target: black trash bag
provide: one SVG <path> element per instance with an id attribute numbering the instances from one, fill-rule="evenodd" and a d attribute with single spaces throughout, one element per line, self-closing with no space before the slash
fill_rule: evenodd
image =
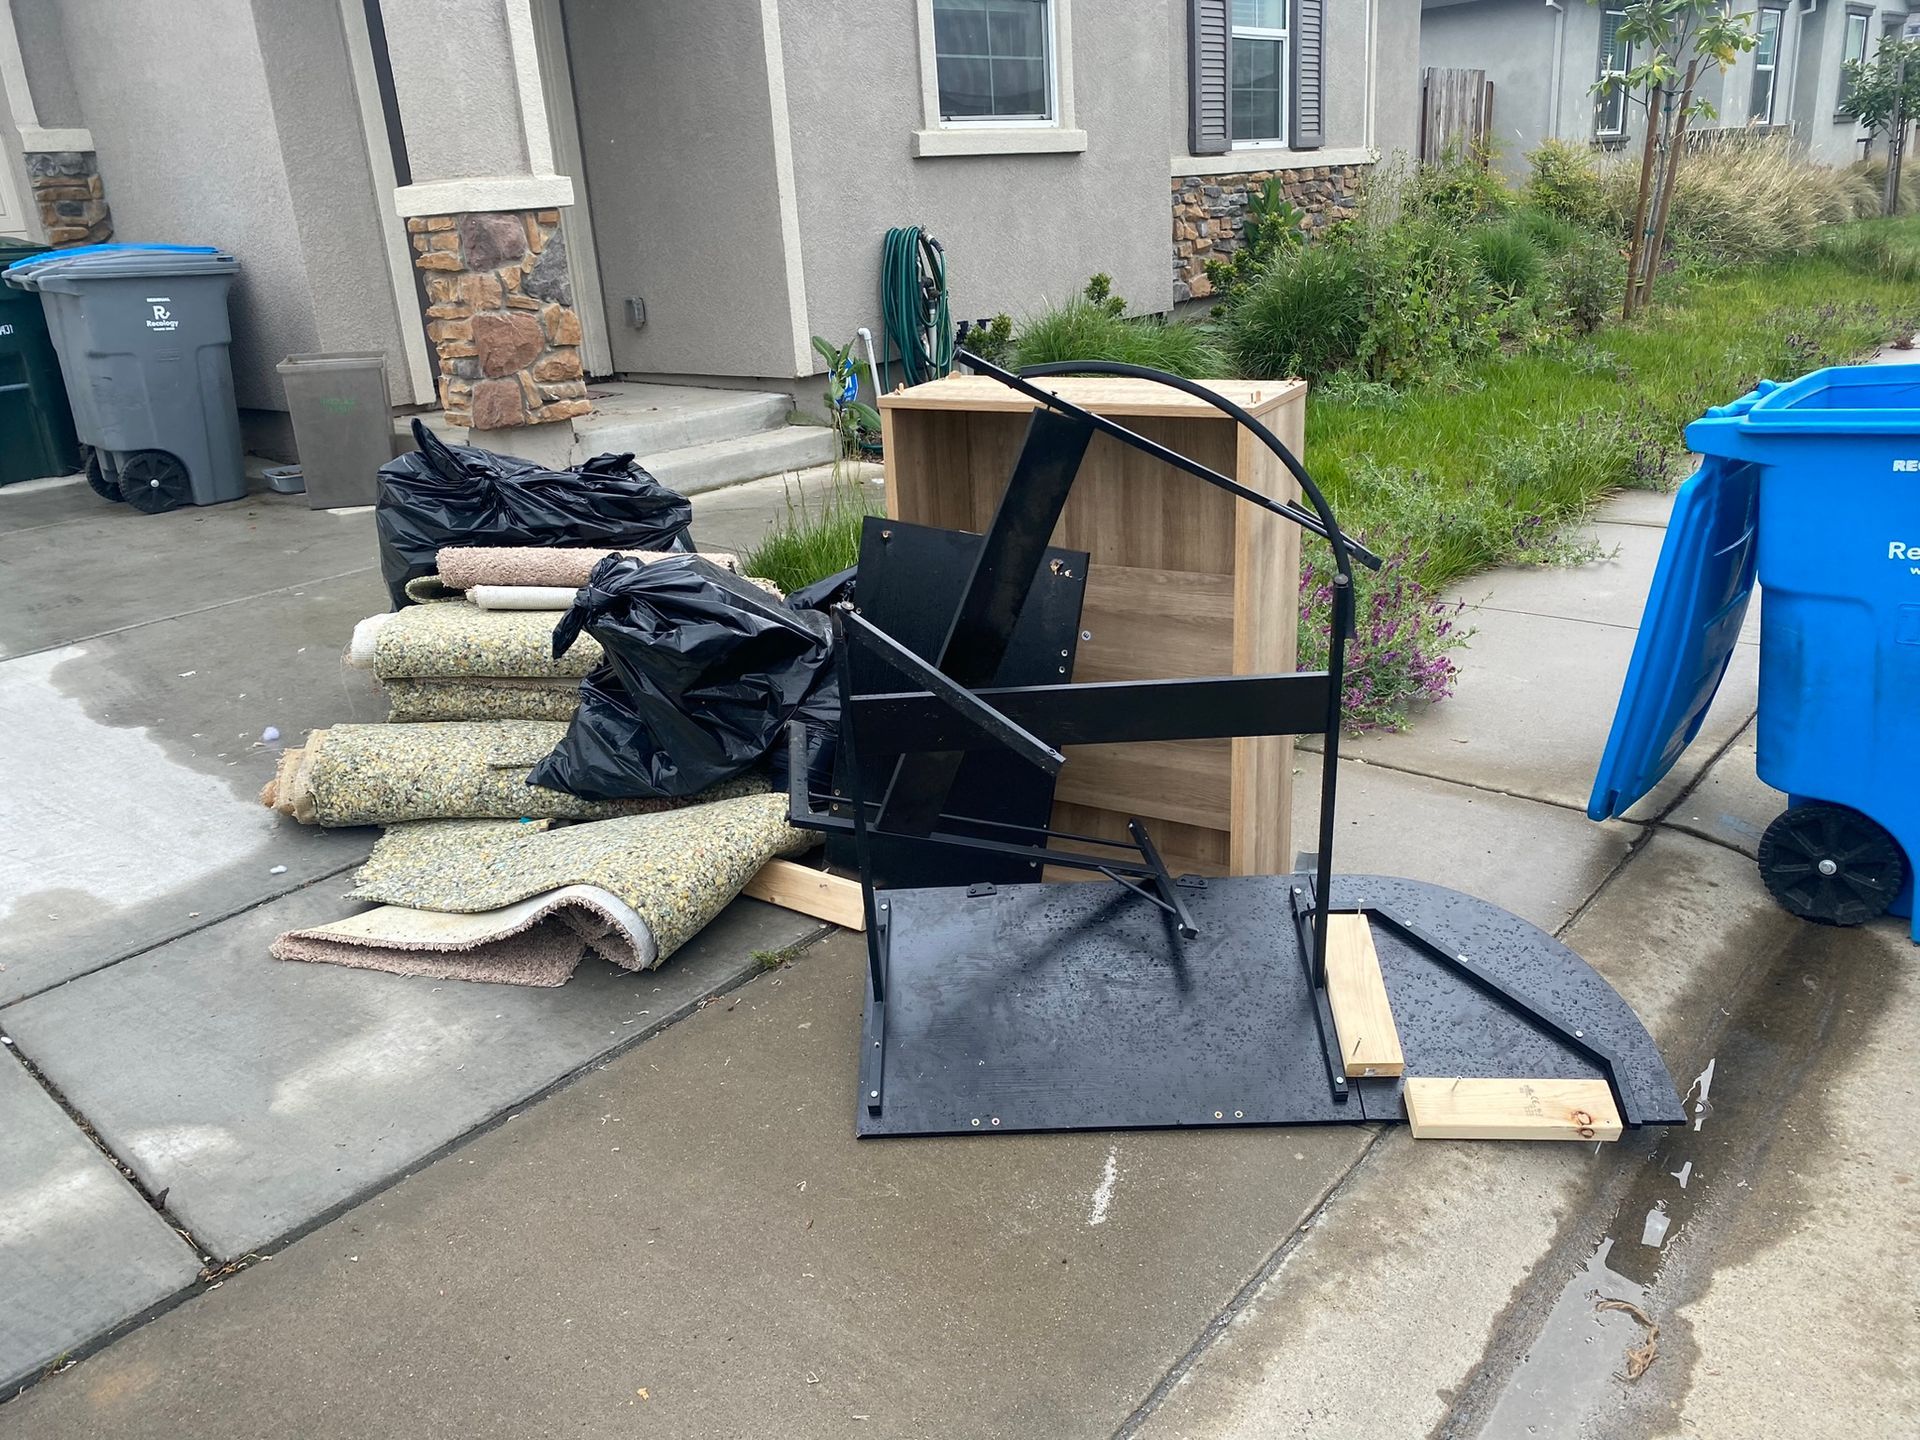
<path id="1" fill-rule="evenodd" d="M 827 611 L 836 603 L 851 602 L 858 569 L 857 565 L 833 574 L 789 594 L 787 604 L 790 609 L 798 610 Z"/>
<path id="2" fill-rule="evenodd" d="M 602 645 L 607 659 L 582 685 L 582 704 L 560 745 L 531 771 L 528 783 L 595 800 L 691 796 L 758 765 L 772 751 L 784 751 L 787 720 L 823 715 L 815 697 L 833 678 L 831 626 L 825 614 L 791 611 L 770 593 L 700 557 L 691 555 L 645 564 L 622 556 L 600 561 L 554 632 L 554 654 L 565 654 L 583 629 Z"/>
<path id="3" fill-rule="evenodd" d="M 690 501 L 660 484 L 628 455 L 605 454 L 565 471 L 550 471 L 528 460 L 443 442 L 416 419 L 412 428 L 418 450 L 381 466 L 376 516 L 382 571 L 395 609 L 407 606 L 406 582 L 435 571 L 437 553 L 443 546 L 600 546 L 638 550 L 692 551 Z"/>

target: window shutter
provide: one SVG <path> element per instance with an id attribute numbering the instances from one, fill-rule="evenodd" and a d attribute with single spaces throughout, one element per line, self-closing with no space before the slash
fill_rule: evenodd
<path id="1" fill-rule="evenodd" d="M 1230 35 L 1229 0 L 1188 0 L 1189 34 L 1189 67 L 1190 153 L 1194 155 L 1222 154 L 1231 149 L 1231 123 L 1229 81 Z"/>
<path id="2" fill-rule="evenodd" d="M 1293 31 L 1293 108 L 1290 132 L 1292 149 L 1303 150 L 1322 148 L 1325 143 L 1325 71 L 1324 64 L 1325 0 L 1294 0 Z"/>

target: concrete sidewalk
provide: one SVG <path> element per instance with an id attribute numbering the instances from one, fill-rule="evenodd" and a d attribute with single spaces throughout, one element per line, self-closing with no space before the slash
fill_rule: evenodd
<path id="1" fill-rule="evenodd" d="M 385 718 L 373 678 L 340 662 L 354 622 L 387 606 L 369 511 L 309 511 L 302 497 L 260 492 L 234 504 L 147 516 L 99 499 L 77 478 L 0 491 L 0 560 L 9 588 L 0 616 L 0 727 L 6 735 L 6 783 L 0 786 L 0 948 L 0 1118 L 0 1391 L 195 1285 L 198 1277 L 320 1222 L 504 1113 L 737 983 L 769 952 L 815 935 L 816 922 L 742 901 L 656 975 L 634 977 L 595 962 L 559 991 L 438 984 L 267 960 L 272 936 L 357 910 L 341 894 L 376 832 L 298 827 L 263 809 L 255 798 L 282 750 L 314 726 Z M 698 497 L 696 534 L 708 548 L 750 549 L 787 505 L 821 495 L 831 480 L 821 471 Z"/>
<path id="2" fill-rule="evenodd" d="M 265 984 L 254 941 L 204 934 L 0 1010 L 10 1037 L 75 1056 L 66 1069 L 128 1146 L 144 1131 L 108 1104 L 116 1068 L 158 1074 L 152 1092 L 189 1093 L 198 1020 L 265 1120 L 224 1163 L 219 1145 L 191 1150 L 193 1116 L 218 1095 L 162 1109 L 156 1145 L 229 1245 L 286 1219 L 237 1202 L 250 1150 L 284 1124 L 294 1135 L 253 1162 L 319 1193 L 328 1167 L 412 1174 L 0 1409 L 0 1437 L 591 1434 L 842 1436 L 1874 1435 L 1911 1432 L 1920 1413 L 1913 1135 L 1883 1118 L 1913 1108 L 1920 992 L 1903 924 L 1838 933 L 1800 925 L 1771 904 L 1750 861 L 1755 838 L 1784 802 L 1753 778 L 1751 653 L 1741 656 L 1700 742 L 1631 823 L 1593 825 L 1580 815 L 1659 544 L 1665 504 L 1631 495 L 1600 517 L 1611 559 L 1572 570 L 1499 570 L 1465 589 L 1478 631 L 1458 696 L 1405 735 L 1370 737 L 1343 764 L 1341 868 L 1404 873 L 1474 891 L 1564 936 L 1640 1010 L 1697 1109 L 1695 1126 L 1597 1148 L 1412 1143 L 1402 1129 L 1341 1128 L 854 1142 L 850 1113 L 861 960 L 851 936 L 822 941 L 644 1044 L 589 1061 L 574 1083 L 419 1166 L 377 1129 L 449 1107 L 468 1079 L 438 1071 L 567 1027 L 559 1013 L 516 1013 L 484 991 L 486 1024 L 383 976 L 363 1012 L 332 999 L 313 1013 L 352 1020 L 280 1066 L 290 1019 L 256 1039 L 261 1015 L 312 1001 L 279 995 L 223 1027 L 230 988 Z M 578 1052 L 638 1007 L 628 994 L 587 995 L 579 978 Z M 100 1012 L 131 1067 L 79 1049 Z M 396 1061 L 366 1102 L 349 1079 Z M 1637 1381 L 1622 1380 L 1630 1346 L 1654 1358 Z M 1315 802 L 1311 765 L 1300 775 L 1302 820 Z"/>

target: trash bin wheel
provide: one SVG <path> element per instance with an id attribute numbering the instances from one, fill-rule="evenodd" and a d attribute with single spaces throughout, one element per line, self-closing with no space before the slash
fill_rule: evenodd
<path id="1" fill-rule="evenodd" d="M 84 446 L 83 451 L 83 468 L 89 486 L 98 496 L 116 503 L 123 503 L 124 497 L 120 490 L 117 476 L 107 470 L 100 451 L 91 446 Z"/>
<path id="2" fill-rule="evenodd" d="M 162 513 L 188 503 L 192 496 L 190 475 L 182 462 L 166 451 L 144 450 L 127 455 L 122 462 L 119 473 L 121 496 L 134 508 L 148 514 Z"/>
<path id="3" fill-rule="evenodd" d="M 1756 856 L 1765 885 L 1778 902 L 1793 914 L 1816 923 L 1840 926 L 1861 925 L 1885 913 L 1905 884 L 1907 865 L 1902 848 L 1882 826 L 1858 811 L 1839 805 L 1817 802 L 1797 806 L 1782 813 L 1766 828 Z"/>

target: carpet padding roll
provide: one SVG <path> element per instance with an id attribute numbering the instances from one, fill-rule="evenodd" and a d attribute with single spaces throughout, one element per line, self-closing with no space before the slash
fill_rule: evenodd
<path id="1" fill-rule="evenodd" d="M 766 781 L 747 776 L 684 802 L 642 801 L 595 802 L 526 784 L 527 773 L 558 743 L 568 727 L 556 721 L 507 720 L 503 721 L 343 725 L 310 733 L 304 746 L 284 752 L 274 779 L 262 790 L 262 803 L 305 824 L 333 827 L 456 818 L 505 820 L 556 818 L 584 820 L 646 813 L 702 801 L 765 792 Z"/>
<path id="2" fill-rule="evenodd" d="M 552 634 L 558 619 L 553 613 L 536 611 L 488 611 L 465 603 L 416 605 L 392 615 L 375 639 L 375 670 L 380 679 L 518 679 L 580 680 L 601 660 L 601 649 L 596 643 L 579 642 L 557 661 L 552 653 Z"/>

